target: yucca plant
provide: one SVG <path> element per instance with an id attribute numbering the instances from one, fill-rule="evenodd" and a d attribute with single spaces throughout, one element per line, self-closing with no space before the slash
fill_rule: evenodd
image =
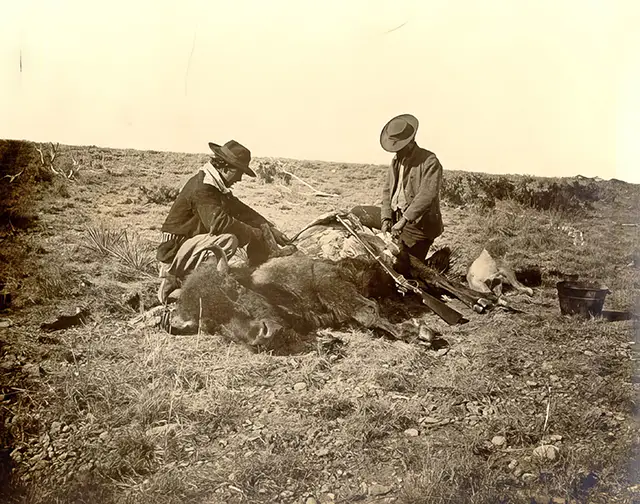
<path id="1" fill-rule="evenodd" d="M 88 227 L 87 232 L 88 242 L 83 244 L 87 248 L 103 255 L 109 255 L 114 248 L 122 239 L 125 232 L 124 230 L 118 231 L 111 230 L 102 226 L 98 227 Z"/>
<path id="2" fill-rule="evenodd" d="M 87 230 L 88 241 L 84 246 L 105 256 L 111 256 L 115 258 L 126 268 L 134 272 L 141 273 L 147 276 L 153 276 L 154 259 L 149 244 L 145 243 L 135 234 L 129 235 L 126 230 L 115 231 L 102 227 L 96 228 L 90 226 Z"/>
<path id="3" fill-rule="evenodd" d="M 150 251 L 149 245 L 145 243 L 135 234 L 130 237 L 126 231 L 123 231 L 121 240 L 111 249 L 111 254 L 117 258 L 121 263 L 127 267 L 150 276 L 154 265 L 154 259 Z"/>

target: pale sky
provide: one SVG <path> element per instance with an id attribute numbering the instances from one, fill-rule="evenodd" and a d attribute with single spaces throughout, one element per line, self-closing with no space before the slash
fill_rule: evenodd
<path id="1" fill-rule="evenodd" d="M 52 141 L 66 144 L 208 153 L 208 141 L 223 143 L 232 138 L 246 145 L 255 157 L 271 156 L 362 163 L 387 163 L 392 156 L 381 149 L 378 136 L 385 122 L 396 114 L 413 113 L 420 121 L 417 143 L 437 153 L 445 169 L 555 176 L 596 176 L 640 183 L 640 115 L 639 2 L 632 0 L 282 0 L 174 1 L 0 0 L 0 138 Z"/>

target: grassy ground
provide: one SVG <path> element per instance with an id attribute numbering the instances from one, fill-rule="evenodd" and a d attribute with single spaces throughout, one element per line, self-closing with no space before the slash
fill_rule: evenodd
<path id="1" fill-rule="evenodd" d="M 2 276 L 13 295 L 12 309 L 2 314 L 0 349 L 2 442 L 13 466 L 9 484 L 3 486 L 7 501 L 36 503 L 331 502 L 465 503 L 632 502 L 638 501 L 637 344 L 633 321 L 578 320 L 560 315 L 555 288 L 560 273 L 603 280 L 611 290 L 604 308 L 614 310 L 635 309 L 640 285 L 637 261 L 638 237 L 638 190 L 613 182 L 606 183 L 609 197 L 585 213 L 526 208 L 516 201 L 498 201 L 494 208 L 443 206 L 446 230 L 436 243 L 455 246 L 461 255 L 453 274 L 461 275 L 489 239 L 498 239 L 510 250 L 506 257 L 517 267 L 537 265 L 543 272 L 543 284 L 532 298 L 512 296 L 512 303 L 526 312 L 479 315 L 464 310 L 471 322 L 453 329 L 426 315 L 450 344 L 448 350 L 432 351 L 398 342 L 384 341 L 358 331 L 324 333 L 313 353 L 281 357 L 250 353 L 213 335 L 173 336 L 151 329 L 135 330 L 126 321 L 153 304 L 157 285 L 155 264 L 149 262 L 173 193 L 185 178 L 207 160 L 207 156 L 61 146 L 59 163 L 74 157 L 81 168 L 74 181 L 37 182 L 48 189 L 31 198 L 37 218 L 25 232 L 9 232 L 4 236 Z M 378 202 L 384 167 L 281 160 L 286 168 L 332 198 L 317 196 L 296 180 L 244 181 L 233 191 L 290 234 L 325 211 Z M 40 324 L 84 305 L 92 314 L 84 326 L 51 333 L 41 331 Z M 103 252 L 87 230 L 106 240 L 101 228 L 128 233 L 118 256 Z M 574 239 L 580 230 L 585 243 Z"/>

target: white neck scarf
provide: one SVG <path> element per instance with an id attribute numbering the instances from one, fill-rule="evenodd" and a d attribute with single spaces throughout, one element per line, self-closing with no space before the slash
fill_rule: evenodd
<path id="1" fill-rule="evenodd" d="M 217 189 L 224 194 L 228 194 L 232 191 L 226 186 L 222 177 L 218 171 L 211 163 L 212 162 L 208 162 L 199 170 L 204 172 L 204 178 L 203 183 L 208 184 L 213 186 Z"/>

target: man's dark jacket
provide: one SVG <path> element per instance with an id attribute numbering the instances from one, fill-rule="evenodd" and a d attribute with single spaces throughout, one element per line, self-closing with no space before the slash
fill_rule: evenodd
<path id="1" fill-rule="evenodd" d="M 179 247 L 185 240 L 199 234 L 234 234 L 238 240 L 238 246 L 241 247 L 251 242 L 254 236 L 251 228 L 257 228 L 264 223 L 269 223 L 265 218 L 230 193 L 224 194 L 216 188 L 211 185 L 203 183 L 204 177 L 204 172 L 200 171 L 187 181 L 175 200 L 161 229 L 163 232 L 178 236 L 160 245 L 157 252 L 157 260 L 170 263 Z"/>
<path id="2" fill-rule="evenodd" d="M 442 234 L 444 229 L 440 206 L 440 192 L 442 183 L 443 169 L 436 155 L 426 149 L 417 146 L 406 160 L 405 174 L 405 190 L 408 206 L 402 215 L 409 221 L 402 232 L 410 246 L 421 240 L 433 240 Z M 397 188 L 400 162 L 396 154 L 389 166 L 382 193 L 381 217 L 383 221 L 387 219 L 395 223 L 395 216 L 391 206 L 392 195 Z"/>

